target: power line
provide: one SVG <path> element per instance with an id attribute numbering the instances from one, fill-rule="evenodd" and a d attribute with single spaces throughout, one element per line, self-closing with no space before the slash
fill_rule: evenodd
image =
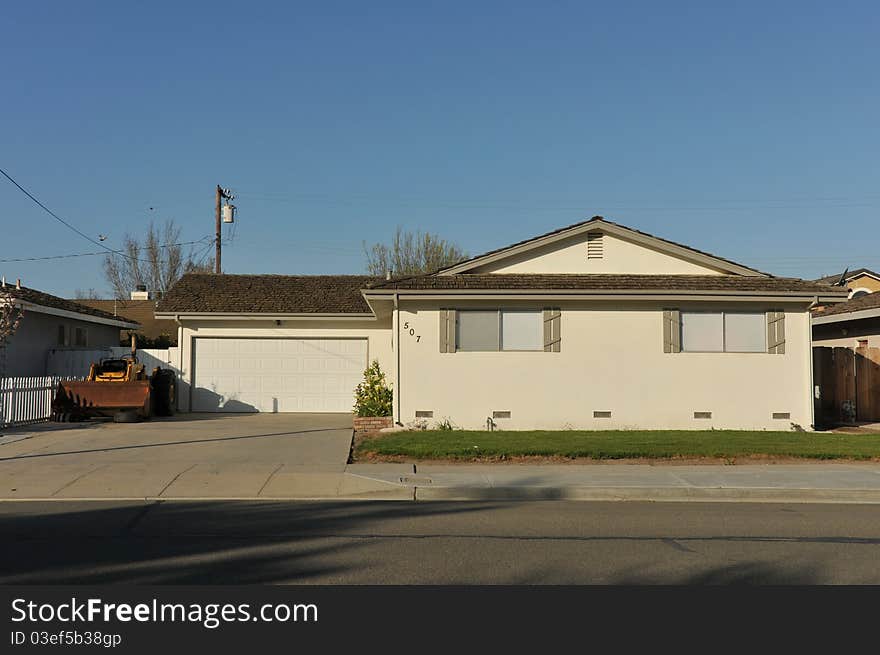
<path id="1" fill-rule="evenodd" d="M 866 195 L 861 198 L 849 197 L 833 197 L 750 200 L 717 200 L 718 204 L 696 205 L 648 205 L 640 206 L 590 201 L 580 205 L 546 205 L 500 201 L 465 200 L 461 201 L 398 197 L 380 197 L 363 194 L 351 194 L 347 195 L 292 192 L 244 192 L 240 195 L 260 199 L 267 202 L 294 203 L 308 203 L 313 202 L 340 205 L 367 205 L 427 209 L 462 209 L 518 211 L 550 211 L 581 212 L 586 207 L 594 207 L 598 211 L 732 211 L 848 208 L 877 206 L 878 202 L 873 195 Z"/>
<path id="2" fill-rule="evenodd" d="M 109 252 L 104 251 L 81 253 L 77 253 L 58 255 L 21 258 L 0 259 L 0 263 L 37 261 L 63 259 L 87 256 L 105 256 L 112 253 L 121 255 L 126 254 L 122 251 L 118 250 L 112 250 Z M 157 247 L 163 248 L 197 244 L 203 244 L 209 236 L 198 240 L 168 244 L 163 244 Z M 213 245 L 212 240 L 208 245 Z M 147 260 L 137 260 L 140 261 L 149 261 Z"/>
<path id="3" fill-rule="evenodd" d="M 115 250 L 96 240 L 84 233 L 74 226 L 56 214 L 23 187 L 4 170 L 0 167 L 0 173 L 29 198 L 51 216 L 68 228 L 80 236 L 92 243 L 102 248 L 108 253 L 121 256 L 134 261 L 138 261 L 142 263 L 153 263 L 148 260 L 143 260 L 128 254 L 120 250 Z"/>
<path id="4" fill-rule="evenodd" d="M 110 252 L 115 252 L 100 242 L 90 237 L 60 217 L 51 210 L 24 188 L 4 170 L 0 168 L 0 172 L 14 185 L 35 203 L 39 206 L 51 216 L 76 233 L 87 240 L 101 247 Z"/>

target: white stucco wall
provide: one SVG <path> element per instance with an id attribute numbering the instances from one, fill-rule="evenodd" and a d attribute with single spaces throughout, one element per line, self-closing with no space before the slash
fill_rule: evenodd
<path id="1" fill-rule="evenodd" d="M 584 233 L 476 268 L 470 273 L 591 273 L 626 274 L 721 274 L 721 272 L 605 233 L 602 259 L 587 259 L 587 234 Z"/>
<path id="2" fill-rule="evenodd" d="M 561 352 L 439 352 L 439 302 L 403 300 L 399 320 L 413 326 L 421 339 L 402 334 L 400 418 L 405 422 L 413 421 L 417 409 L 434 411 L 433 423 L 446 417 L 461 428 L 483 429 L 494 410 L 511 410 L 511 419 L 496 419 L 499 429 L 566 428 L 605 429 L 790 429 L 792 421 L 809 430 L 812 410 L 809 320 L 804 305 L 786 309 L 786 351 L 784 355 L 760 353 L 663 353 L 662 310 L 674 305 L 684 310 L 698 306 L 686 303 L 630 303 L 571 301 L 551 304 L 562 308 Z M 713 308 L 762 311 L 778 308 L 740 303 L 721 305 L 701 303 L 699 309 Z M 489 307 L 489 302 L 442 303 L 446 307 Z M 522 301 L 504 303 L 505 307 L 542 307 Z M 711 411 L 712 419 L 693 419 L 694 411 Z M 772 412 L 790 412 L 790 420 L 771 419 Z M 593 410 L 612 412 L 612 418 L 593 418 Z"/>
<path id="3" fill-rule="evenodd" d="M 394 361 L 391 344 L 392 335 L 390 318 L 383 321 L 355 320 L 334 321 L 330 320 L 283 320 L 281 326 L 276 326 L 275 321 L 259 320 L 224 320 L 184 321 L 178 335 L 179 352 L 180 384 L 178 394 L 180 411 L 189 411 L 190 389 L 192 382 L 192 340 L 199 337 L 276 338 L 367 338 L 367 353 L 369 361 L 378 360 L 389 381 L 393 380 Z"/>

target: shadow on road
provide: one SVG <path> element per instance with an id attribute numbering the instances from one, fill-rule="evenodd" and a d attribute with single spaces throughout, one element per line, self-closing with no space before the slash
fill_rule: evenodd
<path id="1" fill-rule="evenodd" d="M 369 532 L 370 526 L 411 516 L 414 511 L 423 516 L 471 513 L 492 510 L 491 504 L 434 503 L 415 506 L 412 502 L 365 503 L 361 502 L 288 503 L 254 502 L 205 502 L 197 503 L 153 503 L 144 505 L 95 503 L 90 507 L 72 511 L 57 503 L 33 504 L 28 513 L 12 514 L 6 507 L 0 517 L 0 532 L 3 536 L 0 561 L 0 584 L 249 584 L 308 581 L 313 578 L 344 574 L 352 568 L 369 566 L 353 552 L 364 544 L 364 540 L 345 541 L 327 536 Z"/>

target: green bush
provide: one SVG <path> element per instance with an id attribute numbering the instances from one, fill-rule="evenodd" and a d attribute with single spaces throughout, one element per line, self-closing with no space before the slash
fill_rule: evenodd
<path id="1" fill-rule="evenodd" d="M 355 392 L 355 403 L 354 410 L 358 417 L 375 417 L 392 415 L 393 392 L 385 380 L 385 374 L 381 371 L 378 361 L 374 360 L 364 372 L 364 381 L 357 386 Z"/>

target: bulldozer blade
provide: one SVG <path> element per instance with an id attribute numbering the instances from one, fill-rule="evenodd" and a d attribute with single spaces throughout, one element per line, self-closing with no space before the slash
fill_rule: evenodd
<path id="1" fill-rule="evenodd" d="M 84 415 L 112 415 L 119 411 L 133 409 L 137 410 L 145 417 L 149 416 L 151 404 L 149 379 L 136 381 L 112 383 L 81 381 L 66 381 L 60 383 L 53 403 L 53 412 L 57 415 L 65 414 Z"/>

